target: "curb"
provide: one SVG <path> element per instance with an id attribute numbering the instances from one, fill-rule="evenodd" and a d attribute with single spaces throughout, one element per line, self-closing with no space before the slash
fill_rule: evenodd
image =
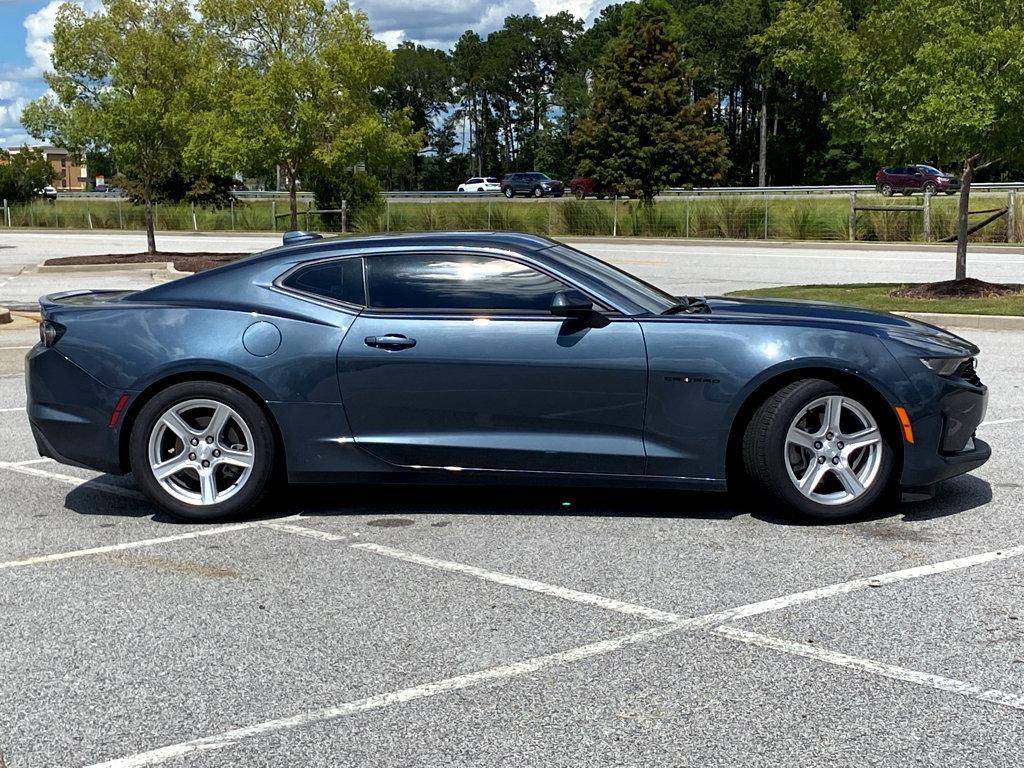
<path id="1" fill-rule="evenodd" d="M 161 262 L 114 263 L 88 264 L 40 264 L 33 271 L 43 273 L 76 272 L 92 272 L 135 271 L 150 272 L 166 270 L 175 274 L 173 262 Z"/>
<path id="2" fill-rule="evenodd" d="M 1005 331 L 1024 331 L 1024 316 L 980 315 L 968 314 L 899 312 L 895 314 L 943 327 L 952 327 L 982 330 Z"/>
<path id="3" fill-rule="evenodd" d="M 10 310 L 4 307 L 0 307 L 0 325 L 7 324 L 12 322 L 12 318 Z"/>

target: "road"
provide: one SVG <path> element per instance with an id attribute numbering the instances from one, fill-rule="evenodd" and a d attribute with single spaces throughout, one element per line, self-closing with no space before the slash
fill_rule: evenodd
<path id="1" fill-rule="evenodd" d="M 952 278 L 954 259 L 952 246 L 934 246 L 812 245 L 753 242 L 700 242 L 570 239 L 570 243 L 679 294 L 717 294 L 736 289 L 787 284 L 862 282 L 925 282 Z M 24 272 L 47 258 L 79 254 L 132 252 L 145 249 L 142 233 L 109 232 L 83 233 L 5 231 L 0 234 L 0 302 L 32 302 L 42 293 L 55 290 L 53 276 Z M 159 234 L 158 246 L 165 251 L 253 251 L 277 245 L 281 239 L 273 235 Z M 1024 282 L 1024 249 L 990 248 L 975 248 L 969 256 L 970 275 L 993 282 Z M 108 274 L 87 279 L 68 274 L 60 279 L 63 288 L 123 286 L 133 288 L 141 281 L 139 275 Z"/>

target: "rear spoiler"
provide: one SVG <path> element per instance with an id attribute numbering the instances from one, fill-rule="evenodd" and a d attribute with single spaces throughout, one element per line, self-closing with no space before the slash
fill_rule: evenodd
<path id="1" fill-rule="evenodd" d="M 77 307 L 86 307 L 110 304 L 119 301 L 137 292 L 128 290 L 95 290 L 81 289 L 50 294 L 40 297 L 39 302 L 42 316 L 46 318 L 54 311 L 71 309 Z"/>

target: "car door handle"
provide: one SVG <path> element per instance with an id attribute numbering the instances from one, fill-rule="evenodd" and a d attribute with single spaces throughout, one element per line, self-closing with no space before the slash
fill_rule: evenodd
<path id="1" fill-rule="evenodd" d="M 416 340 L 412 339 L 400 334 L 389 334 L 381 336 L 367 336 L 364 341 L 367 346 L 390 350 L 398 350 L 410 348 L 416 345 Z"/>

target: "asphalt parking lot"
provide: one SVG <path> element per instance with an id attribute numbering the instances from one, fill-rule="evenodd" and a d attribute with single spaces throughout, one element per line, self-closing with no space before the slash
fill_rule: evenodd
<path id="1" fill-rule="evenodd" d="M 279 496 L 265 520 L 188 526 L 169 520 L 144 501 L 127 478 L 104 476 L 38 459 L 27 424 L 21 377 L 0 377 L 0 650 L 0 750 L 7 765 L 210 766 L 255 765 L 1006 765 L 1019 763 L 1024 726 L 1024 478 L 1019 443 L 1024 420 L 1024 339 L 1012 332 L 968 332 L 983 347 L 980 372 L 992 391 L 982 436 L 994 446 L 993 459 L 976 473 L 945 483 L 935 501 L 891 507 L 869 520 L 844 525 L 797 526 L 727 497 L 655 492 L 556 489 L 294 488 Z"/>

